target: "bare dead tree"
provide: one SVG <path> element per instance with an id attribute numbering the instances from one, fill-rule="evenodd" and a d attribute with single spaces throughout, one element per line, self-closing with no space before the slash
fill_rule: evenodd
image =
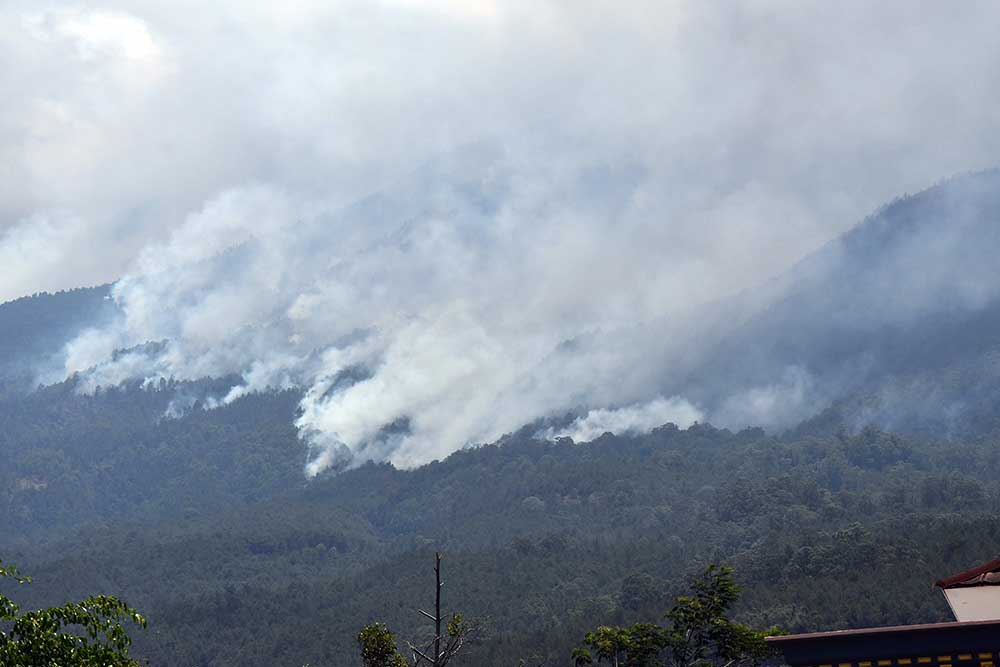
<path id="1" fill-rule="evenodd" d="M 414 667 L 429 665 L 433 667 L 444 667 L 457 655 L 476 632 L 479 627 L 466 621 L 460 613 L 453 614 L 442 632 L 442 624 L 444 620 L 441 610 L 441 590 L 445 583 L 441 579 L 442 554 L 438 551 L 435 555 L 435 605 L 433 614 L 417 608 L 417 612 L 434 622 L 435 632 L 433 639 L 421 647 L 408 642 Z"/>

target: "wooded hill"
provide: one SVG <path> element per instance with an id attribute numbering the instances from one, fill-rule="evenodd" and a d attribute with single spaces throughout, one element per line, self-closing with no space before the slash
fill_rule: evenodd
<path id="1" fill-rule="evenodd" d="M 657 618 L 696 571 L 712 560 L 732 564 L 747 589 L 739 619 L 796 631 L 944 620 L 947 606 L 929 587 L 934 578 L 992 555 L 1000 541 L 999 494 L 993 481 L 1000 470 L 1000 454 L 989 437 L 969 444 L 923 442 L 868 429 L 856 435 L 772 437 L 755 428 L 736 433 L 701 425 L 683 431 L 669 425 L 636 439 L 607 435 L 588 445 L 532 440 L 532 429 L 409 472 L 375 464 L 305 484 L 292 461 L 298 444 L 290 424 L 294 395 L 249 396 L 222 410 L 197 411 L 177 420 L 165 420 L 127 447 L 105 446 L 127 432 L 129 420 L 117 404 L 150 401 L 156 393 L 125 389 L 92 397 L 67 395 L 54 417 L 101 428 L 72 427 L 79 455 L 48 464 L 44 448 L 5 471 L 16 476 L 5 519 L 3 551 L 35 576 L 35 583 L 18 594 L 35 604 L 50 604 L 91 592 L 117 592 L 148 615 L 151 629 L 137 637 L 136 651 L 159 665 L 354 665 L 353 635 L 365 622 L 380 619 L 403 632 L 420 633 L 420 621 L 412 608 L 428 603 L 430 553 L 446 551 L 447 606 L 487 620 L 486 633 L 467 659 L 478 665 L 510 665 L 520 657 L 539 656 L 543 664 L 565 664 L 569 650 L 596 624 Z M 28 524 L 36 526 L 32 539 L 17 539 Z"/>
<path id="2" fill-rule="evenodd" d="M 79 377 L 37 388 L 41 370 L 58 361 L 59 348 L 75 335 L 117 313 L 105 287 L 32 297 L 0 305 L 0 555 L 36 577 L 17 597 L 31 604 L 55 604 L 90 593 L 118 593 L 150 618 L 150 630 L 137 636 L 136 652 L 160 666 L 355 665 L 354 635 L 363 624 L 380 619 L 405 636 L 421 633 L 413 608 L 428 603 L 430 554 L 445 551 L 446 608 L 484 619 L 484 635 L 465 660 L 474 665 L 567 664 L 570 649 L 596 624 L 655 620 L 709 561 L 733 565 L 746 590 L 737 617 L 752 624 L 801 631 L 944 620 L 949 614 L 929 582 L 994 556 L 1000 544 L 1000 408 L 1000 284 L 994 264 L 1000 248 L 1000 171 L 962 176 L 884 208 L 771 284 L 718 306 L 724 331 L 676 377 L 664 378 L 664 395 L 685 395 L 723 423 L 741 422 L 732 399 L 762 391 L 790 409 L 768 427 L 729 431 L 702 423 L 684 431 L 668 424 L 642 436 L 604 436 L 589 444 L 536 440 L 536 433 L 573 415 L 529 425 L 503 439 L 406 472 L 379 463 L 307 481 L 302 473 L 307 453 L 293 425 L 301 395 L 297 389 L 249 394 L 220 409 L 203 410 L 205 398 L 224 394 L 238 377 L 129 382 L 88 395 L 78 391 Z"/>

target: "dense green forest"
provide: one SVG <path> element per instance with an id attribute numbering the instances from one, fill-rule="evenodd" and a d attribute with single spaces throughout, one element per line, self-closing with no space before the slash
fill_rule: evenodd
<path id="1" fill-rule="evenodd" d="M 409 472 L 374 464 L 306 484 L 300 475 L 301 451 L 290 423 L 296 396 L 287 394 L 251 395 L 222 410 L 196 410 L 149 427 L 138 404 L 156 415 L 158 392 L 123 388 L 88 397 L 68 392 L 61 401 L 39 401 L 36 442 L 55 442 L 62 427 L 75 436 L 50 449 L 25 447 L 5 471 L 15 490 L 8 493 L 3 550 L 36 576 L 26 599 L 41 606 L 96 592 L 115 592 L 149 616 L 150 630 L 137 636 L 135 652 L 156 664 L 193 665 L 352 664 L 354 633 L 365 623 L 379 619 L 402 631 L 419 633 L 421 620 L 412 609 L 428 601 L 428 561 L 435 548 L 447 552 L 448 602 L 485 622 L 483 636 L 466 658 L 477 665 L 509 665 L 524 657 L 545 664 L 563 664 L 584 633 L 598 624 L 656 619 L 696 572 L 711 561 L 733 565 L 746 591 L 736 617 L 757 626 L 776 625 L 794 631 L 947 619 L 946 604 L 928 589 L 933 578 L 992 556 L 1000 542 L 999 494 L 993 481 L 1000 470 L 1000 454 L 990 436 L 965 444 L 907 439 L 869 428 L 855 435 L 808 433 L 808 424 L 783 438 L 753 428 L 735 433 L 700 424 L 684 431 L 668 425 L 642 437 L 605 436 L 585 445 L 535 440 L 537 426 Z"/>

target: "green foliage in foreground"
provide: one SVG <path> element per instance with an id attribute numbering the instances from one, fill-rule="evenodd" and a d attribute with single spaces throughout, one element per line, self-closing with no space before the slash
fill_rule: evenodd
<path id="1" fill-rule="evenodd" d="M 445 667 L 461 652 L 470 638 L 479 630 L 478 623 L 469 623 L 461 613 L 454 613 L 447 622 L 445 631 L 441 632 L 441 625 L 445 620 L 441 610 L 441 589 L 444 585 L 441 579 L 441 568 L 442 554 L 436 551 L 434 568 L 435 578 L 435 602 L 433 615 L 418 609 L 417 613 L 434 622 L 434 630 L 431 636 L 420 646 L 407 642 L 414 667 L 425 664 L 429 667 Z M 362 661 L 365 667 L 406 667 L 410 664 L 404 656 L 398 652 L 394 633 L 381 623 L 375 622 L 362 628 L 357 637 Z"/>
<path id="2" fill-rule="evenodd" d="M 398 652 L 395 634 L 383 624 L 377 622 L 366 626 L 358 633 L 357 640 L 363 665 L 367 667 L 407 667 L 407 660 Z"/>
<path id="3" fill-rule="evenodd" d="M 601 626 L 586 635 L 584 641 L 588 648 L 573 649 L 572 658 L 575 665 L 593 664 L 595 655 L 598 663 L 608 662 L 616 667 L 691 667 L 717 665 L 728 667 L 758 664 L 773 654 L 764 638 L 779 633 L 775 627 L 761 632 L 727 618 L 727 611 L 738 600 L 740 589 L 733 579 L 731 568 L 711 564 L 692 585 L 692 595 L 677 597 L 674 605 L 666 614 L 667 626 L 650 623 L 637 623 L 630 627 Z"/>
<path id="4" fill-rule="evenodd" d="M 396 635 L 386 626 L 378 621 L 363 627 L 357 636 L 357 640 L 362 662 L 365 667 L 408 667 L 411 663 L 397 650 Z M 433 637 L 423 649 L 410 645 L 414 666 L 425 664 L 437 667 L 444 667 L 458 654 L 470 636 L 476 632 L 478 626 L 465 620 L 462 614 L 457 613 L 452 615 L 446 626 L 446 632 L 441 637 L 443 648 L 435 659 L 431 648 L 434 644 Z"/>
<path id="5" fill-rule="evenodd" d="M 124 602 L 113 596 L 93 596 L 76 603 L 25 612 L 9 597 L 0 592 L 0 621 L 5 622 L 6 630 L 0 630 L 0 665 L 7 667 L 133 667 L 141 664 L 128 655 L 131 641 L 122 623 L 131 622 L 145 628 L 146 620 Z M 13 566 L 5 566 L 0 563 L 0 578 L 9 578 L 21 584 L 31 580 L 21 576 Z"/>

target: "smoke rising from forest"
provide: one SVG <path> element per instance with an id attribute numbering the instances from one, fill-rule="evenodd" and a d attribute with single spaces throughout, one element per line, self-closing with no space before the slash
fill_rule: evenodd
<path id="1" fill-rule="evenodd" d="M 471 443 L 493 440 L 536 419 L 578 411 L 577 434 L 607 427 L 643 430 L 658 401 L 682 401 L 679 421 L 707 410 L 698 397 L 661 398 L 704 347 L 704 307 L 780 272 L 900 192 L 921 189 L 945 174 L 988 166 L 1000 155 L 999 80 L 993 75 L 1000 47 L 990 33 L 1000 11 L 993 3 L 914 8 L 910 3 L 655 3 L 602 8 L 578 3 L 410 2 L 397 0 L 248 7 L 243 3 L 106 3 L 98 10 L 74 2 L 8 3 L 0 14 L 15 29 L 0 36 L 0 86 L 15 93 L 0 114 L 0 264 L 6 268 L 2 297 L 112 280 L 121 318 L 77 335 L 42 379 L 54 382 L 76 372 L 85 391 L 131 379 L 236 374 L 243 381 L 215 405 L 270 386 L 305 389 L 298 426 L 311 452 L 310 473 L 370 458 L 414 466 Z M 810 379 L 794 370 L 716 410 L 728 423 L 781 421 L 785 389 L 809 406 Z"/>
<path id="2" fill-rule="evenodd" d="M 541 435 L 549 439 L 568 437 L 577 442 L 589 442 L 607 432 L 618 434 L 643 434 L 667 423 L 672 423 L 684 429 L 703 418 L 702 414 L 684 399 L 657 397 L 647 403 L 633 405 L 617 409 L 598 409 L 589 411 L 586 415 L 577 418 L 564 429 L 549 428 Z"/>

